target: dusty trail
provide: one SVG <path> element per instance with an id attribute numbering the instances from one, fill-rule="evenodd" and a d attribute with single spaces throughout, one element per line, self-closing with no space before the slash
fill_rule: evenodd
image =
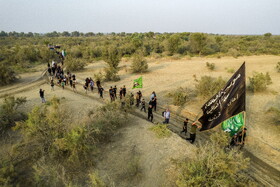
<path id="1" fill-rule="evenodd" d="M 243 151 L 245 155 L 251 159 L 248 171 L 248 172 L 245 173 L 260 185 L 263 186 L 278 186 L 280 183 L 280 171 L 275 168 L 274 167 L 263 160 L 257 157 L 250 152 L 244 148 Z M 171 112 L 171 114 L 172 118 L 170 122 L 169 129 L 173 132 L 177 134 L 184 139 L 187 137 L 182 134 L 180 133 L 182 129 L 182 125 L 181 125 L 185 118 L 182 116 L 178 115 L 175 113 Z M 196 144 L 199 142 L 203 143 L 209 139 L 210 133 L 208 132 L 198 132 L 197 135 L 197 139 Z M 163 111 L 164 107 L 160 105 L 157 105 L 158 110 L 154 114 L 154 121 L 159 122 L 163 121 L 163 119 L 160 112 L 158 111 Z M 140 118 L 145 119 L 147 118 L 146 113 L 140 112 L 141 111 L 137 109 L 130 113 Z M 87 94 L 84 93 L 86 92 L 77 92 L 77 93 L 100 102 L 105 103 L 105 101 L 95 96 Z M 195 114 L 190 113 L 188 114 L 194 118 L 191 119 L 195 119 Z M 107 94 L 108 96 L 108 91 L 104 91 L 105 99 Z M 67 87 L 66 87 L 66 89 L 71 89 Z M 191 129 L 188 129 L 188 133 L 189 131 Z M 82 82 L 81 80 L 78 82 Z"/>
<path id="2" fill-rule="evenodd" d="M 261 186 L 278 186 L 280 183 L 280 171 L 275 168 L 271 165 L 268 164 L 268 163 L 252 154 L 250 151 L 246 150 L 246 146 L 243 151 L 245 155 L 251 159 L 249 169 L 246 174 L 255 180 Z M 0 98 L 7 94 L 13 94 L 26 91 L 33 88 L 43 84 L 49 79 L 44 73 L 42 76 L 25 83 L 19 87 L 7 88 L 0 91 Z M 184 117 L 176 114 L 177 113 L 171 113 L 172 118 L 171 119 L 169 129 L 183 138 L 187 138 L 182 134 L 180 133 L 182 126 L 182 122 L 184 119 Z M 82 91 L 78 91 L 77 93 L 86 97 L 94 100 L 101 104 L 106 102 L 103 100 L 98 98 L 97 94 L 91 95 L 93 94 L 86 94 Z M 202 133 L 198 132 L 197 138 L 197 142 L 203 142 L 208 140 L 210 133 L 208 132 L 204 132 Z M 162 111 L 164 108 L 160 105 L 158 105 L 158 111 L 154 113 L 154 121 L 160 122 L 163 120 L 159 111 Z M 132 114 L 140 118 L 145 119 L 147 117 L 145 113 L 138 111 L 140 110 L 135 110 Z M 189 115 L 193 117 L 194 120 L 195 115 L 190 113 Z M 103 93 L 106 97 L 107 92 Z M 71 90 L 70 88 L 66 87 L 66 89 Z"/>

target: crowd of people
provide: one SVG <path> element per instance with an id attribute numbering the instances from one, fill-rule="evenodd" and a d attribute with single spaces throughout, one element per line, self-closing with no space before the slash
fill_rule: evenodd
<path id="1" fill-rule="evenodd" d="M 75 74 L 71 74 L 71 72 L 64 73 L 63 68 L 63 64 L 59 65 L 55 62 L 53 60 L 51 66 L 48 62 L 48 72 L 50 79 L 51 90 L 54 91 L 55 82 L 55 78 L 57 85 L 64 89 L 64 87 L 69 85 L 73 90 L 75 92 L 77 92 L 76 85 L 77 83 Z M 196 138 L 196 130 L 202 126 L 198 122 L 190 123 L 188 118 L 186 118 L 183 123 L 183 128 L 181 132 L 187 135 L 188 129 L 188 125 L 190 125 L 190 136 L 185 139 L 188 141 L 190 141 L 190 143 L 194 143 Z M 85 79 L 85 83 L 83 85 L 86 95 L 89 91 L 93 92 L 96 86 L 101 99 L 103 96 L 104 89 L 101 85 L 100 79 L 95 82 L 91 77 Z M 134 101 L 136 100 L 135 106 L 146 113 L 146 102 L 143 96 L 141 91 L 139 89 L 134 98 L 134 94 L 131 92 L 129 96 L 129 100 L 130 106 L 134 106 Z M 117 85 L 113 86 L 110 86 L 109 90 L 108 90 L 110 101 L 113 102 L 118 98 L 121 100 L 126 97 L 127 91 L 125 85 L 118 90 Z M 154 90 L 149 98 L 148 107 L 147 109 L 148 113 L 147 120 L 153 122 L 154 117 L 152 112 L 157 110 L 157 96 Z M 243 147 L 245 142 L 246 134 L 246 127 L 242 131 L 234 135 L 231 140 L 228 147 L 232 148 L 232 147 L 240 145 Z M 170 116 L 170 111 L 171 110 L 167 109 L 161 113 L 164 118 L 163 124 L 169 124 Z M 39 93 L 43 104 L 46 102 L 44 95 L 45 90 L 40 89 Z"/>

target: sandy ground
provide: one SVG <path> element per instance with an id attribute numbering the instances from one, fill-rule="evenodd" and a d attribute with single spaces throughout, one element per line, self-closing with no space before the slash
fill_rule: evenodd
<path id="1" fill-rule="evenodd" d="M 246 70 L 247 84 L 249 84 L 249 79 L 253 74 L 253 72 L 260 72 L 264 73 L 269 72 L 272 79 L 272 84 L 268 86 L 268 90 L 264 92 L 254 94 L 247 91 L 246 104 L 246 126 L 248 129 L 247 147 L 256 154 L 260 154 L 261 150 L 265 149 L 264 156 L 268 161 L 273 161 L 276 167 L 280 168 L 280 139 L 278 138 L 279 128 L 274 124 L 269 124 L 268 120 L 265 113 L 271 106 L 280 106 L 280 74 L 275 70 L 276 65 L 280 60 L 280 56 L 265 55 L 261 56 L 254 56 L 234 58 L 233 57 L 211 58 L 202 58 L 198 57 L 190 58 L 187 57 L 177 60 L 171 58 L 157 59 L 148 59 L 149 69 L 148 73 L 138 74 L 132 74 L 129 69 L 131 62 L 124 59 L 120 64 L 121 69 L 119 73 L 121 80 L 117 82 L 107 82 L 103 84 L 106 91 L 111 86 L 117 85 L 118 89 L 125 84 L 128 91 L 136 92 L 138 89 L 132 90 L 131 88 L 134 79 L 139 78 L 142 74 L 143 78 L 143 87 L 141 90 L 147 102 L 152 91 L 157 93 L 158 102 L 160 105 L 167 106 L 173 111 L 179 112 L 182 116 L 187 116 L 191 118 L 200 112 L 200 107 L 205 103 L 207 99 L 195 99 L 186 104 L 183 108 L 179 108 L 170 104 L 170 99 L 166 97 L 167 93 L 180 87 L 194 89 L 195 85 L 194 74 L 198 80 L 203 76 L 221 77 L 227 80 L 232 76 L 232 73 L 228 73 L 226 69 L 232 69 L 237 70 L 245 60 L 246 64 Z M 87 77 L 93 77 L 94 73 L 98 73 L 101 69 L 107 65 L 104 62 L 100 61 L 88 65 L 84 71 L 77 73 L 77 76 L 83 79 Z M 205 62 L 214 63 L 216 67 L 214 71 L 207 69 Z M 194 115 L 189 116 L 189 112 Z"/>
<path id="2" fill-rule="evenodd" d="M 279 134 L 275 125 L 267 122 L 265 115 L 265 111 L 272 106 L 279 106 L 280 74 L 274 69 L 280 57 L 276 56 L 253 56 L 249 57 L 240 57 L 237 59 L 229 57 L 224 57 L 220 59 L 212 58 L 187 58 L 178 60 L 166 59 L 149 59 L 149 72 L 142 74 L 143 78 L 144 88 L 141 89 L 145 99 L 148 100 L 152 91 L 156 91 L 159 105 L 168 106 L 174 111 L 178 111 L 178 107 L 170 105 L 169 99 L 165 97 L 166 93 L 179 87 L 187 87 L 193 89 L 195 82 L 193 76 L 194 74 L 199 79 L 201 76 L 208 75 L 215 77 L 221 76 L 226 79 L 230 78 L 232 74 L 227 72 L 226 68 L 232 68 L 236 71 L 245 60 L 246 64 L 247 81 L 254 71 L 261 72 L 269 72 L 272 79 L 273 84 L 269 86 L 268 91 L 256 94 L 247 93 L 247 117 L 248 139 L 246 147 L 253 153 L 260 156 L 273 164 L 276 168 L 280 166 L 280 141 L 278 137 Z M 100 158 L 100 162 L 98 166 L 101 176 L 108 182 L 117 186 L 128 186 L 132 183 L 135 186 L 157 186 L 162 186 L 169 183 L 164 174 L 169 165 L 170 158 L 191 155 L 195 148 L 174 134 L 171 138 L 165 139 L 157 139 L 152 132 L 147 130 L 152 124 L 138 118 L 131 126 L 127 126 L 120 131 L 113 138 L 112 142 L 104 147 L 104 156 Z M 95 100 L 90 99 L 86 96 L 79 95 L 70 91 L 55 87 L 55 91 L 51 91 L 50 85 L 46 84 L 34 84 L 30 89 L 25 83 L 36 78 L 41 72 L 22 75 L 23 79 L 16 85 L 9 87 L 0 87 L 0 94 L 6 92 L 16 93 L 15 97 L 27 97 L 27 102 L 24 110 L 28 111 L 37 105 L 42 105 L 39 95 L 39 88 L 45 89 L 45 96 L 48 101 L 54 96 L 63 99 L 63 105 L 73 111 L 73 117 L 77 122 L 83 119 L 83 116 L 87 114 L 88 110 L 96 108 L 102 104 L 99 99 Z M 133 80 L 142 75 L 129 73 L 129 66 L 130 62 L 124 61 L 119 65 L 123 68 L 119 72 L 121 80 L 117 82 L 109 82 L 102 84 L 107 91 L 110 85 L 117 85 L 118 88 L 126 84 L 128 92 L 132 91 L 135 92 L 139 90 L 131 90 Z M 84 71 L 76 73 L 78 78 L 83 79 L 87 77 L 91 77 L 105 66 L 104 62 L 97 62 L 89 65 Z M 190 102 L 180 111 L 181 115 L 186 115 L 190 112 L 194 114 L 199 113 L 201 105 L 206 101 L 200 98 Z M 139 159 L 140 166 L 140 175 L 136 177 L 131 182 L 129 178 L 122 178 L 131 168 L 128 163 L 133 162 L 133 155 Z M 212 72 L 205 67 L 206 62 L 215 63 L 216 69 Z M 84 93 L 82 86 L 78 84 L 77 88 L 79 92 Z M 98 96 L 95 89 L 94 93 L 87 93 L 98 98 Z M 25 87 L 28 89 L 18 93 L 17 92 Z M 4 98 L 0 98 L 1 103 Z"/>
<path id="3" fill-rule="evenodd" d="M 112 139 L 112 143 L 104 147 L 103 155 L 98 164 L 98 168 L 101 176 L 111 185 L 126 187 L 133 186 L 146 187 L 175 186 L 175 181 L 170 181 L 167 172 L 172 166 L 171 159 L 180 159 L 184 157 L 193 157 L 194 155 L 195 146 L 178 137 L 178 135 L 172 133 L 171 137 L 159 139 L 155 134 L 148 129 L 155 124 L 150 123 L 145 120 L 136 118 L 136 120 L 128 126 L 119 130 L 117 134 Z"/>
<path id="4" fill-rule="evenodd" d="M 110 186 L 154 186 L 172 186 L 176 183 L 168 178 L 167 177 L 167 170 L 172 167 L 171 158 L 181 158 L 186 156 L 191 157 L 196 147 L 185 141 L 175 134 L 173 134 L 168 138 L 158 139 L 154 133 L 147 129 L 154 125 L 153 124 L 140 118 L 134 116 L 132 121 L 127 125 L 123 128 L 117 131 L 108 144 L 104 144 L 100 154 L 101 156 L 96 159 L 97 163 L 97 171 L 105 182 Z M 35 106 L 42 105 L 39 95 L 39 89 L 41 88 L 45 90 L 45 97 L 47 101 L 54 97 L 60 98 L 63 107 L 67 107 L 72 115 L 73 123 L 74 125 L 83 120 L 83 116 L 87 115 L 88 111 L 102 105 L 101 99 L 94 99 L 75 93 L 70 90 L 64 90 L 58 87 L 55 87 L 55 91 L 51 91 L 51 87 L 47 84 L 33 86 L 31 89 L 14 95 L 16 97 L 27 97 L 27 103 L 20 110 L 29 111 Z M 88 93 L 88 95 L 98 96 L 95 89 L 94 93 Z M 81 84 L 78 90 L 84 93 Z M 1 148 L 5 149 L 9 148 L 2 145 Z M 130 116 L 131 121 L 133 116 Z M 130 174 L 135 172 L 135 175 Z M 2 102 L 3 98 L 0 101 Z"/>

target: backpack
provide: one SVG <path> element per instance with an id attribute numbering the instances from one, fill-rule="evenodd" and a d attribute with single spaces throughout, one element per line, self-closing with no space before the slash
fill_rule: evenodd
<path id="1" fill-rule="evenodd" d="M 163 110 L 162 115 L 164 118 L 165 111 L 164 112 Z"/>

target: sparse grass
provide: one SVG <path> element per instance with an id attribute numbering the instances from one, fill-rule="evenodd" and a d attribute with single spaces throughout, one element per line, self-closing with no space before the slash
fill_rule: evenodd
<path id="1" fill-rule="evenodd" d="M 84 69 L 84 67 L 86 64 L 83 60 L 78 58 L 74 58 L 68 57 L 66 61 L 65 59 L 65 64 L 67 71 L 71 71 L 70 72 L 74 71 L 78 71 Z"/>
<path id="2" fill-rule="evenodd" d="M 200 145 L 196 152 L 196 157 L 192 159 L 188 158 L 180 161 L 175 162 L 179 173 L 178 178 L 176 182 L 177 186 L 181 187 L 192 186 L 254 186 L 255 184 L 241 172 L 246 170 L 249 164 L 249 158 L 244 158 L 243 153 L 235 149 L 232 149 L 226 152 L 224 148 L 228 143 L 226 135 L 222 132 L 211 134 L 210 141 L 205 143 L 204 145 Z"/>
<path id="3" fill-rule="evenodd" d="M 165 96 L 173 98 L 172 99 L 172 104 L 179 106 L 183 106 L 184 104 L 188 102 L 194 97 L 195 97 L 195 95 L 193 91 L 187 88 L 185 88 L 179 87 L 179 88 L 173 91 L 174 92 L 170 92 Z"/>
<path id="4" fill-rule="evenodd" d="M 206 62 L 206 66 L 209 70 L 213 71 L 215 68 L 215 64 L 213 63 Z"/>
<path id="5" fill-rule="evenodd" d="M 268 109 L 266 113 L 268 113 L 272 115 L 271 118 L 272 116 L 272 121 L 276 126 L 280 126 L 280 109 L 279 109 L 275 107 L 272 107 Z"/>
<path id="6" fill-rule="evenodd" d="M 253 92 L 257 92 L 264 91 L 266 90 L 268 85 L 272 84 L 271 78 L 268 72 L 266 74 L 255 72 L 254 72 L 252 77 L 249 77 L 249 84 L 248 89 Z"/>
<path id="7" fill-rule="evenodd" d="M 167 127 L 167 125 L 163 124 L 160 124 L 156 125 L 148 129 L 155 133 L 155 135 L 159 138 L 167 138 L 171 136 L 171 132 Z"/>
<path id="8" fill-rule="evenodd" d="M 277 73 L 278 71 L 280 74 L 280 62 L 278 62 L 276 66 Z"/>
<path id="9" fill-rule="evenodd" d="M 231 74 L 235 72 L 236 71 L 232 68 L 226 68 L 227 73 L 231 73 Z"/>
<path id="10" fill-rule="evenodd" d="M 213 95 L 219 91 L 221 89 L 222 89 L 226 82 L 222 77 L 215 78 L 208 76 L 202 76 L 200 80 L 198 80 L 197 84 L 195 86 L 197 94 L 205 98 L 207 98 Z"/>

